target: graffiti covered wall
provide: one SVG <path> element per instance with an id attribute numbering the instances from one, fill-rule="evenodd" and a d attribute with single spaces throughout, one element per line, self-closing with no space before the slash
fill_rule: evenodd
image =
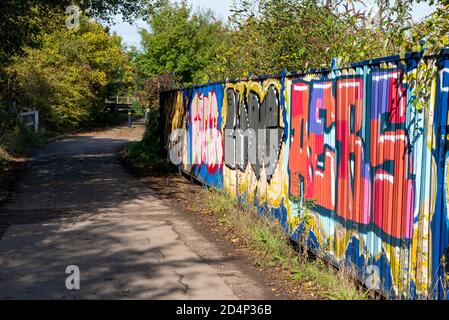
<path id="1" fill-rule="evenodd" d="M 449 145 L 448 141 L 449 67 L 448 51 L 443 51 L 437 58 L 424 58 L 417 53 L 402 57 L 391 57 L 358 63 L 338 70 L 313 70 L 309 73 L 291 74 L 247 80 L 211 84 L 161 94 L 162 136 L 164 144 L 174 163 L 205 184 L 224 190 L 237 199 L 253 203 L 263 212 L 274 216 L 295 241 L 306 237 L 310 246 L 330 262 L 353 271 L 362 282 L 392 298 L 417 299 L 426 298 L 443 299 L 448 297 L 449 219 L 448 199 L 449 187 Z M 304 205 L 311 200 L 314 204 L 309 221 L 304 222 Z"/>

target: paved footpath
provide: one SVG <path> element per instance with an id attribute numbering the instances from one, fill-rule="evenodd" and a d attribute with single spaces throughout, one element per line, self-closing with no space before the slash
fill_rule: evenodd
<path id="1" fill-rule="evenodd" d="M 139 124 L 132 129 L 119 127 L 101 132 L 73 136 L 49 144 L 34 156 L 19 177 L 9 201 L 0 206 L 0 219 L 9 225 L 6 230 L 0 231 L 0 299 L 242 299 L 273 299 L 271 290 L 240 261 L 231 260 L 220 250 L 219 245 L 209 240 L 181 213 L 173 210 L 156 197 L 149 186 L 123 169 L 118 156 L 118 151 L 125 142 L 140 139 L 143 129 Z M 70 265 L 76 265 L 80 271 L 80 290 L 67 290 L 66 285 L 66 268 Z"/>

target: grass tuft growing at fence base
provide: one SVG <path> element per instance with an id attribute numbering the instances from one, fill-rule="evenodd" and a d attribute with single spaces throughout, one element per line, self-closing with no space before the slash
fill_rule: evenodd
<path id="1" fill-rule="evenodd" d="M 354 282 L 352 277 L 343 271 L 336 271 L 330 266 L 319 259 L 313 261 L 308 258 L 306 254 L 297 252 L 292 246 L 288 237 L 274 219 L 258 214 L 254 206 L 238 203 L 223 191 L 209 190 L 205 197 L 205 204 L 212 213 L 216 214 L 219 222 L 233 228 L 241 239 L 253 250 L 264 258 L 255 262 L 258 267 L 262 267 L 267 264 L 273 266 L 280 266 L 291 272 L 292 281 L 311 282 L 317 288 L 321 297 L 336 300 L 363 300 L 368 299 L 368 293 L 359 289 Z"/>

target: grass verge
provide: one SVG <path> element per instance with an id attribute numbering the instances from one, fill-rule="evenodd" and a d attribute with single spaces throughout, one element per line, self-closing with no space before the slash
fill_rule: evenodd
<path id="1" fill-rule="evenodd" d="M 147 120 L 148 121 L 143 139 L 140 141 L 127 143 L 124 149 L 122 158 L 140 173 L 145 175 L 148 172 L 163 174 L 176 172 L 176 168 L 168 162 L 166 156 L 164 156 L 160 147 L 158 126 L 159 120 L 159 109 L 152 109 Z"/>
<path id="2" fill-rule="evenodd" d="M 12 130 L 1 135 L 0 138 L 0 200 L 4 199 L 7 195 L 9 189 L 14 179 L 14 170 L 23 163 L 23 157 L 31 153 L 32 150 L 40 147 L 46 143 L 48 139 L 52 134 L 50 133 L 43 133 L 35 134 L 32 130 L 22 127 L 17 127 Z"/>
<path id="3" fill-rule="evenodd" d="M 255 263 L 257 267 L 272 266 L 280 266 L 290 272 L 292 280 L 313 285 L 322 298 L 336 300 L 365 300 L 369 297 L 368 293 L 358 288 L 350 276 L 342 271 L 337 271 L 332 267 L 325 263 L 321 259 L 311 260 L 304 254 L 299 254 L 291 245 L 289 239 L 277 223 L 270 218 L 258 214 L 254 206 L 242 205 L 233 200 L 224 192 L 209 189 L 205 197 L 205 204 L 210 212 L 214 213 L 220 223 L 226 225 L 234 230 L 235 237 L 234 241 L 244 242 L 259 258 Z"/>
<path id="4" fill-rule="evenodd" d="M 132 167 L 140 172 L 140 173 L 145 174 L 146 171 L 155 171 L 161 174 L 169 173 L 176 171 L 174 167 L 169 163 L 165 157 L 163 157 L 160 148 L 152 143 L 149 138 L 144 138 L 142 141 L 132 142 L 126 144 L 123 155 L 126 160 L 130 163 Z"/>

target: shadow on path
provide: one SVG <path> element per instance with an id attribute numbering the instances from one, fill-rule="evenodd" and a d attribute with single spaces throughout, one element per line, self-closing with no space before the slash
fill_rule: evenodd
<path id="1" fill-rule="evenodd" d="M 8 202 L 0 206 L 0 224 L 4 226 L 0 242 L 0 298 L 5 299 L 86 299 L 236 299 L 236 295 L 227 283 L 231 282 L 240 283 L 240 295 L 249 298 L 262 298 L 265 294 L 252 279 L 242 274 L 235 266 L 229 267 L 230 259 L 205 244 L 197 245 L 205 241 L 178 213 L 166 206 L 144 182 L 129 175 L 122 167 L 117 151 L 128 139 L 116 138 L 117 132 L 111 138 L 107 132 L 98 136 L 76 136 L 51 143 L 33 157 L 25 169 L 19 174 L 17 183 Z M 81 291 L 70 291 L 65 288 L 65 270 L 68 265 L 77 265 L 81 271 Z M 207 253 L 208 259 L 202 258 L 193 250 L 195 246 Z"/>

